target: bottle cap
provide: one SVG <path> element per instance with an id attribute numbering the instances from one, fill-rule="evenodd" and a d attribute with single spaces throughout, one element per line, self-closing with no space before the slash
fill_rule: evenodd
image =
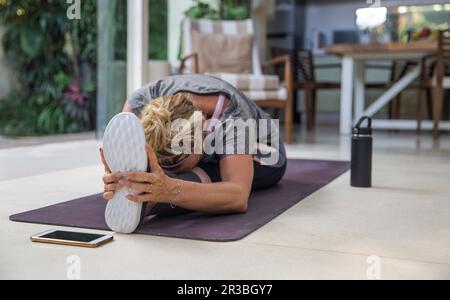
<path id="1" fill-rule="evenodd" d="M 371 129 L 373 128 L 353 128 L 353 134 L 360 135 L 372 135 L 373 130 Z"/>

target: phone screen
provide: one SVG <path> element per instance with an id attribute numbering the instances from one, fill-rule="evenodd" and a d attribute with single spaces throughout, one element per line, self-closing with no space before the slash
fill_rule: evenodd
<path id="1" fill-rule="evenodd" d="M 83 242 L 88 243 L 97 239 L 104 236 L 103 235 L 86 233 L 73 232 L 63 231 L 55 231 L 42 236 L 41 237 L 43 238 L 54 239 L 70 241 L 79 242 Z"/>

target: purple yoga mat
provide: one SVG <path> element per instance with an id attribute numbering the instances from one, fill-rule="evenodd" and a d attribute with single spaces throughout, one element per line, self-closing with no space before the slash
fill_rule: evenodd
<path id="1" fill-rule="evenodd" d="M 149 219 L 139 227 L 135 233 L 171 237 L 213 241 L 230 241 L 239 240 L 270 221 L 309 195 L 324 186 L 349 169 L 349 163 L 340 161 L 300 160 L 289 160 L 286 173 L 282 181 L 274 187 L 252 193 L 250 198 L 247 214 L 212 215 L 203 213 L 192 213 L 178 216 L 164 217 L 157 216 Z M 109 230 L 104 219 L 104 212 L 106 203 L 102 198 L 101 193 L 38 209 L 10 216 L 11 221 L 63 226 L 104 230 Z"/>

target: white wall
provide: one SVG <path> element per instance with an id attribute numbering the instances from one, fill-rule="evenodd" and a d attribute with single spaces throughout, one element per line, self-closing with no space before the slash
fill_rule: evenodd
<path id="1" fill-rule="evenodd" d="M 9 68 L 5 57 L 4 56 L 3 47 L 0 46 L 0 98 L 4 97 L 7 93 L 9 90 L 11 83 L 11 73 L 10 68 Z M 3 30 L 1 27 L 0 29 L 0 42 L 2 39 L 3 34 Z"/>

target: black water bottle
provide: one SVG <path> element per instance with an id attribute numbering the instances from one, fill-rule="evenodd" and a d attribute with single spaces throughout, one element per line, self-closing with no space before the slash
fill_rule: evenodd
<path id="1" fill-rule="evenodd" d="M 364 116 L 359 120 L 354 128 L 353 127 L 351 146 L 351 186 L 358 187 L 371 187 L 372 163 L 372 146 L 373 142 L 372 138 L 371 117 Z M 367 119 L 367 127 L 363 127 L 360 125 Z"/>

